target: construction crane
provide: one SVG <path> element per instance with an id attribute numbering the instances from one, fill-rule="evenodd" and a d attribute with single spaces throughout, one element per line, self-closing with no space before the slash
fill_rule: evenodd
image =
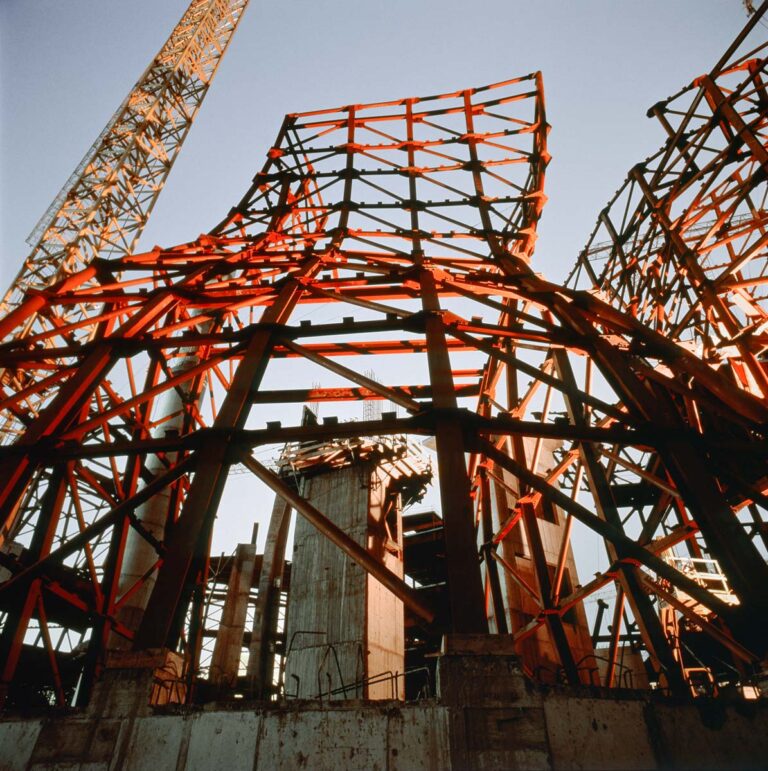
<path id="1" fill-rule="evenodd" d="M 141 234 L 248 3 L 248 0 L 192 0 L 175 29 L 107 124 L 27 239 L 32 250 L 0 304 L 0 315 L 9 314 L 33 294 L 90 265 L 97 259 L 111 260 L 130 253 Z M 84 319 L 83 306 L 74 306 L 66 311 L 66 317 L 53 318 L 34 313 L 21 330 L 14 330 L 14 337 L 36 338 L 43 346 L 48 345 L 46 333 L 60 324 Z M 3 370 L 0 380 L 4 393 L 17 392 L 36 380 L 36 372 L 28 373 L 25 382 Z M 0 425 L 3 444 L 13 440 L 19 427 L 18 417 Z M 23 414 L 36 414 L 39 406 L 32 400 L 18 406 Z M 77 335 L 81 342 L 90 338 L 92 329 L 86 322 Z"/>

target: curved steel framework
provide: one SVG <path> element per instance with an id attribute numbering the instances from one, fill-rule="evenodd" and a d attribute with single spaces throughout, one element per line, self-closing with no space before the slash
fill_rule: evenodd
<path id="1" fill-rule="evenodd" d="M 766 301 L 768 226 L 766 172 L 768 168 L 766 93 L 766 42 L 752 48 L 740 39 L 710 73 L 699 77 L 677 95 L 652 107 L 648 115 L 658 120 L 667 137 L 659 151 L 633 168 L 600 219 L 569 283 L 574 286 L 599 288 L 608 300 L 671 339 L 681 342 L 715 368 L 721 368 L 742 388 L 762 398 L 768 398 L 768 380 L 764 365 L 768 311 Z"/>
<path id="2" fill-rule="evenodd" d="M 749 506 L 764 507 L 767 404 L 652 326 L 587 292 L 552 284 L 533 272 L 530 263 L 543 204 L 547 130 L 541 76 L 535 74 L 496 85 L 442 95 L 287 116 L 266 163 L 241 201 L 210 234 L 178 246 L 94 263 L 24 301 L 1 322 L 0 364 L 27 385 L 0 404 L 25 426 L 15 445 L 0 449 L 0 494 L 5 582 L 0 585 L 2 678 L 13 700 L 23 690 L 29 662 L 38 660 L 59 703 L 69 702 L 79 676 L 82 699 L 111 646 L 179 649 L 195 668 L 211 532 L 231 465 L 241 462 L 402 600 L 413 623 L 429 629 L 512 634 L 531 676 L 594 684 L 597 656 L 581 632 L 584 600 L 615 586 L 614 620 L 602 683 L 617 686 L 620 644 L 627 635 L 647 652 L 652 680 L 675 693 L 687 693 L 686 671 L 659 615 L 658 603 L 668 603 L 714 644 L 734 680 L 749 681 L 768 651 L 768 568 L 752 538 Z M 251 454 L 254 449 L 297 441 L 392 434 L 434 437 L 446 554 L 448 608 L 433 606 L 428 590 L 393 575 Z M 387 399 L 403 411 L 374 421 L 301 424 L 300 403 L 361 401 Z M 575 539 L 583 532 L 596 533 L 604 544 L 609 567 L 581 584 L 569 572 Z M 676 544 L 717 560 L 729 584 L 727 592 L 698 580 L 667 555 Z M 151 559 L 125 584 L 126 542 L 141 539 Z M 62 321 L 30 338 L 18 335 L 35 312 Z M 363 374 L 372 358 L 387 371 L 385 385 Z M 139 616 L 120 613 L 138 596 L 143 596 Z M 83 308 L 84 320 L 67 321 L 72 308 Z M 31 394 L 39 408 L 32 414 L 23 405 Z"/>

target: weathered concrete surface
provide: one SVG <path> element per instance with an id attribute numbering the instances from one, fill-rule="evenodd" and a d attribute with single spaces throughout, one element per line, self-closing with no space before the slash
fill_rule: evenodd
<path id="1" fill-rule="evenodd" d="M 28 763 L 37 742 L 43 720 L 30 720 L 7 722 L 0 722 L 0 768 L 4 771 L 20 771 L 28 767 Z"/>
<path id="2" fill-rule="evenodd" d="M 365 679 L 366 642 L 365 637 L 366 602 L 366 572 L 301 517 L 296 522 L 286 640 L 289 647 L 285 669 L 286 691 L 301 699 L 317 698 L 321 692 L 337 691 L 335 699 L 363 697 L 362 687 L 340 690 Z M 307 499 L 361 546 L 366 546 L 368 529 L 368 489 L 364 482 L 370 474 L 370 469 L 348 467 L 306 480 L 302 492 Z"/>
<path id="3" fill-rule="evenodd" d="M 124 721 L 119 719 L 89 720 L 60 720 L 44 721 L 27 765 L 15 766 L 16 757 L 11 758 L 11 767 L 28 768 L 32 769 L 69 768 L 107 769 L 112 766 L 121 737 L 125 733 L 126 725 Z M 4 767 L 0 761 L 0 769 Z"/>
<path id="4" fill-rule="evenodd" d="M 768 705 L 757 705 L 743 710 L 732 706 L 709 710 L 693 704 L 670 706 L 641 699 L 604 699 L 532 692 L 515 704 L 502 707 L 450 707 L 430 702 L 411 705 L 336 702 L 323 706 L 306 703 L 260 710 L 190 710 L 135 718 L 97 719 L 78 714 L 47 719 L 8 718 L 0 723 L 0 769 L 6 771 L 66 769 L 159 771 L 166 769 L 201 771 L 209 769 L 271 771 L 275 769 L 378 769 L 390 771 L 438 771 L 442 769 L 760 769 L 768 756 Z"/>
<path id="5" fill-rule="evenodd" d="M 438 771 L 451 767 L 449 747 L 449 724 L 447 711 L 433 704 L 424 704 L 420 715 L 412 714 L 409 708 L 389 712 L 387 740 L 388 750 L 388 770 L 393 771 Z"/>
<path id="6" fill-rule="evenodd" d="M 508 636 L 449 635 L 444 639 L 442 655 L 438 664 L 438 683 L 441 703 L 449 710 L 451 759 L 455 767 L 463 769 L 549 769 L 551 765 L 541 696 L 535 693 L 523 676 L 517 659 L 512 652 L 512 639 Z"/>
<path id="7" fill-rule="evenodd" d="M 259 738 L 259 756 L 274 758 L 274 771 L 292 771 L 299 768 L 313 768 L 316 762 L 325 763 L 328 768 L 343 769 L 385 769 L 387 765 L 387 747 L 381 738 L 387 734 L 387 716 L 378 711 L 373 711 L 368 715 L 355 711 L 348 712 L 336 711 L 325 713 L 314 710 L 303 712 L 283 713 L 278 720 L 262 721 L 263 729 Z M 295 741 L 301 736 L 312 737 L 312 750 L 305 741 Z"/>
<path id="8" fill-rule="evenodd" d="M 657 768 L 657 762 L 652 743 L 645 724 L 644 712 L 646 704 L 639 700 L 627 701 L 606 700 L 553 695 L 544 699 L 544 710 L 553 768 L 596 771 L 620 768 Z"/>
<path id="9" fill-rule="evenodd" d="M 211 757 L 217 758 L 220 768 L 229 771 L 249 771 L 253 768 L 261 722 L 261 716 L 253 711 L 245 712 L 215 712 L 198 714 L 194 719 L 195 723 L 188 728 L 189 739 L 184 768 L 188 771 L 206 771 L 211 768 Z"/>
<path id="10" fill-rule="evenodd" d="M 174 715 L 138 718 L 133 725 L 129 741 L 120 753 L 116 767 L 123 768 L 127 771 L 155 771 L 175 768 L 186 732 L 189 727 L 188 722 Z"/>
<path id="11" fill-rule="evenodd" d="M 299 698 L 347 699 L 358 698 L 395 698 L 404 694 L 403 678 L 391 681 L 386 676 L 404 672 L 404 616 L 402 602 L 302 517 L 296 523 L 286 638 L 288 646 L 285 671 L 286 691 Z M 395 526 L 400 542 L 395 554 L 388 552 L 385 525 L 386 481 L 371 463 L 364 462 L 304 479 L 302 494 L 314 506 L 396 575 L 403 576 L 401 525 Z M 381 676 L 384 682 L 369 684 L 363 681 Z"/>
<path id="12" fill-rule="evenodd" d="M 432 703 L 413 708 L 390 703 L 335 703 L 326 707 L 301 704 L 261 711 L 188 711 L 171 714 L 103 721 L 78 714 L 46 720 L 8 720 L 0 723 L 0 770 L 5 771 L 72 769 L 95 771 L 162 771 L 166 769 L 244 771 L 291 771 L 302 768 L 341 771 L 438 771 L 452 768 L 449 750 L 448 713 Z"/>
<path id="13" fill-rule="evenodd" d="M 140 652 L 124 651 L 111 651 L 108 655 L 104 671 L 94 687 L 87 712 L 94 717 L 108 716 L 115 718 L 150 714 L 150 705 L 156 706 L 183 702 L 186 691 L 183 682 L 183 658 L 177 653 L 164 649 L 154 649 Z"/>
<path id="14" fill-rule="evenodd" d="M 768 704 L 749 702 L 727 707 L 712 701 L 703 701 L 684 710 L 665 704 L 657 704 L 648 714 L 649 729 L 653 732 L 660 766 L 694 768 L 698 770 L 731 768 L 746 769 L 768 768 Z"/>
<path id="15" fill-rule="evenodd" d="M 438 666 L 440 699 L 406 705 L 392 701 L 301 702 L 213 705 L 202 708 L 137 708 L 133 713 L 125 709 L 133 700 L 107 699 L 119 715 L 93 711 L 40 718 L 5 717 L 0 723 L 0 771 L 51 771 L 55 769 L 182 771 L 209 769 L 268 771 L 275 769 L 426 771 L 477 769 L 765 769 L 768 756 L 768 702 L 717 702 L 705 699 L 673 703 L 648 692 L 613 692 L 608 696 L 554 689 L 536 689 L 525 679 L 502 638 L 449 638 Z"/>

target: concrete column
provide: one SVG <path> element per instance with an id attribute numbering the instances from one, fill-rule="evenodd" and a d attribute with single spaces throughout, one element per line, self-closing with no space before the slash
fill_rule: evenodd
<path id="1" fill-rule="evenodd" d="M 163 648 L 137 652 L 127 651 L 113 651 L 108 654 L 103 674 L 94 686 L 86 714 L 96 717 L 136 717 L 151 714 L 151 707 L 174 703 L 184 703 L 186 696 L 186 688 L 183 657 L 177 653 Z"/>
<path id="2" fill-rule="evenodd" d="M 158 557 L 156 548 L 134 529 L 130 528 L 127 535 L 118 584 L 118 597 L 140 582 L 140 586 L 135 590 L 121 607 L 117 619 L 130 630 L 137 631 L 156 581 L 157 571 L 150 572 Z M 185 382 L 177 389 L 170 389 L 158 401 L 153 410 L 153 419 L 158 426 L 152 432 L 152 436 L 163 436 L 167 431 L 181 431 L 185 417 L 185 406 L 182 394 L 187 395 L 190 385 Z M 142 526 L 158 541 L 164 541 L 170 498 L 170 488 L 165 488 L 136 509 L 136 516 Z M 167 465 L 154 455 L 147 459 L 146 466 L 148 474 L 153 477 L 158 476 L 167 470 Z M 132 642 L 114 633 L 110 636 L 109 645 L 110 650 L 129 650 Z M 195 355 L 189 354 L 172 371 L 172 375 L 177 375 L 195 366 L 199 360 Z M 169 455 L 170 462 L 175 461 L 176 453 Z"/>
<path id="3" fill-rule="evenodd" d="M 229 689 L 236 687 L 241 655 L 247 610 L 254 573 L 256 558 L 256 545 L 252 544 L 238 544 L 230 575 L 227 592 L 211 661 L 209 679 L 214 688 Z"/>
<path id="4" fill-rule="evenodd" d="M 344 699 L 363 698 L 401 698 L 403 689 L 404 653 L 403 604 L 305 520 L 298 518 L 296 526 L 289 601 L 286 643 L 289 649 L 285 668 L 285 690 L 287 695 L 302 698 Z M 402 555 L 384 523 L 386 484 L 377 475 L 374 463 L 358 462 L 353 465 L 305 478 L 302 489 L 304 497 L 391 570 L 402 575 Z M 382 674 L 381 683 L 374 685 L 362 682 Z M 398 512 L 395 536 L 401 529 Z"/>
<path id="5" fill-rule="evenodd" d="M 250 694 L 253 698 L 266 699 L 272 694 L 272 675 L 274 668 L 276 631 L 285 562 L 285 551 L 291 516 L 291 506 L 280 497 L 276 496 L 269 523 L 262 563 L 250 642 L 247 673 Z"/>
<path id="6" fill-rule="evenodd" d="M 508 635 L 470 635 L 450 634 L 445 637 L 437 671 L 439 703 L 449 709 L 451 767 L 465 769 L 551 769 L 544 708 L 541 696 L 532 691 L 526 681 L 514 651 L 512 637 Z"/>

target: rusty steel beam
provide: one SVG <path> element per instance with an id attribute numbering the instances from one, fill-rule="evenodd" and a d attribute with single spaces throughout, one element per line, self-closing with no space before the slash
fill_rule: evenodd
<path id="1" fill-rule="evenodd" d="M 427 622 L 431 622 L 435 616 L 434 611 L 400 578 L 393 573 L 335 524 L 276 475 L 253 458 L 244 458 L 245 463 L 251 472 L 267 485 L 277 494 L 356 563 L 390 590 L 408 609 Z"/>
<path id="2" fill-rule="evenodd" d="M 217 509 L 230 463 L 228 441 L 222 436 L 199 461 L 191 487 L 182 512 L 171 534 L 166 555 L 133 644 L 139 649 L 167 646 L 172 620 L 168 613 L 168 607 L 178 608 L 181 596 L 188 586 L 188 573 L 194 557 L 207 545 L 214 514 Z M 266 369 L 268 352 L 273 343 L 271 332 L 264 331 L 255 335 L 250 342 L 216 419 L 216 428 L 233 429 L 242 428 L 247 418 L 252 390 L 256 390 Z M 275 303 L 264 314 L 264 323 L 282 323 L 299 300 L 302 290 L 299 282 L 293 281 L 286 284 Z M 321 261 L 311 258 L 302 268 L 301 275 L 309 278 L 320 269 Z"/>
<path id="3" fill-rule="evenodd" d="M 434 429 L 438 460 L 438 473 L 447 555 L 447 576 L 450 598 L 452 630 L 461 633 L 476 633 L 487 631 L 487 622 L 483 608 L 483 592 L 479 573 L 473 508 L 470 502 L 470 485 L 464 457 L 465 449 L 461 428 L 455 421 L 447 417 L 437 419 Z M 429 344 L 428 363 L 434 406 L 438 409 L 451 409 L 456 407 L 456 400 L 435 282 L 430 272 L 422 271 L 420 279 L 423 308 L 429 314 L 426 323 L 426 336 Z"/>

